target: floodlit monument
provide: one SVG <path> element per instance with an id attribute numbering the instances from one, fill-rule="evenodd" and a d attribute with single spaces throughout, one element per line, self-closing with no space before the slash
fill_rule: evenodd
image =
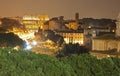
<path id="1" fill-rule="evenodd" d="M 24 15 L 23 18 L 23 23 L 28 31 L 32 31 L 36 32 L 38 29 L 39 28 L 44 29 L 44 22 L 48 20 L 49 20 L 49 19 L 48 15 Z"/>

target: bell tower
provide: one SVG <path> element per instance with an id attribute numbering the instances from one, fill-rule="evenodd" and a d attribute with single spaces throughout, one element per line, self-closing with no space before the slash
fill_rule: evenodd
<path id="1" fill-rule="evenodd" d="M 79 20 L 79 13 L 75 13 L 75 20 Z"/>
<path id="2" fill-rule="evenodd" d="M 116 36 L 116 37 L 120 37 L 120 13 L 119 13 L 116 23 L 116 34 L 115 32 Z"/>

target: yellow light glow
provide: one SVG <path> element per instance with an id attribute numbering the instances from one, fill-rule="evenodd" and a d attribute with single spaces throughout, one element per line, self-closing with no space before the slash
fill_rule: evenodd
<path id="1" fill-rule="evenodd" d="M 23 20 L 41 20 L 39 18 L 31 17 L 23 17 Z"/>
<path id="2" fill-rule="evenodd" d="M 2 25 L 2 21 L 0 21 L 0 25 Z"/>
<path id="3" fill-rule="evenodd" d="M 82 40 L 78 39 L 80 40 L 74 39 L 72 42 L 73 44 L 78 43 L 82 45 L 83 45 L 83 38 Z M 70 39 L 68 38 L 64 38 L 65 43 L 68 43 L 66 44 L 70 43 Z"/>

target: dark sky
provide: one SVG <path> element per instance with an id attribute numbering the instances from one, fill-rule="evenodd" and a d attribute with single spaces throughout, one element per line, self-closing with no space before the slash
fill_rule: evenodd
<path id="1" fill-rule="evenodd" d="M 0 0 L 0 16 L 6 17 L 7 16 L 23 16 L 25 14 L 47 14 L 51 17 L 58 16 L 65 16 L 65 18 L 69 18 L 74 19 L 74 15 L 77 11 L 79 14 L 81 19 L 82 18 L 86 17 L 99 18 L 116 18 L 120 12 L 120 0 Z"/>

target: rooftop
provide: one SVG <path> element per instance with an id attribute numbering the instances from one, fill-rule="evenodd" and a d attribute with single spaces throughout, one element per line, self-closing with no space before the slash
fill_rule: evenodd
<path id="1" fill-rule="evenodd" d="M 116 37 L 115 34 L 103 34 L 105 35 L 98 36 L 93 39 L 105 40 L 120 40 L 120 37 Z"/>
<path id="2" fill-rule="evenodd" d="M 85 31 L 82 29 L 78 30 L 56 30 L 56 32 L 63 33 L 83 33 Z"/>

